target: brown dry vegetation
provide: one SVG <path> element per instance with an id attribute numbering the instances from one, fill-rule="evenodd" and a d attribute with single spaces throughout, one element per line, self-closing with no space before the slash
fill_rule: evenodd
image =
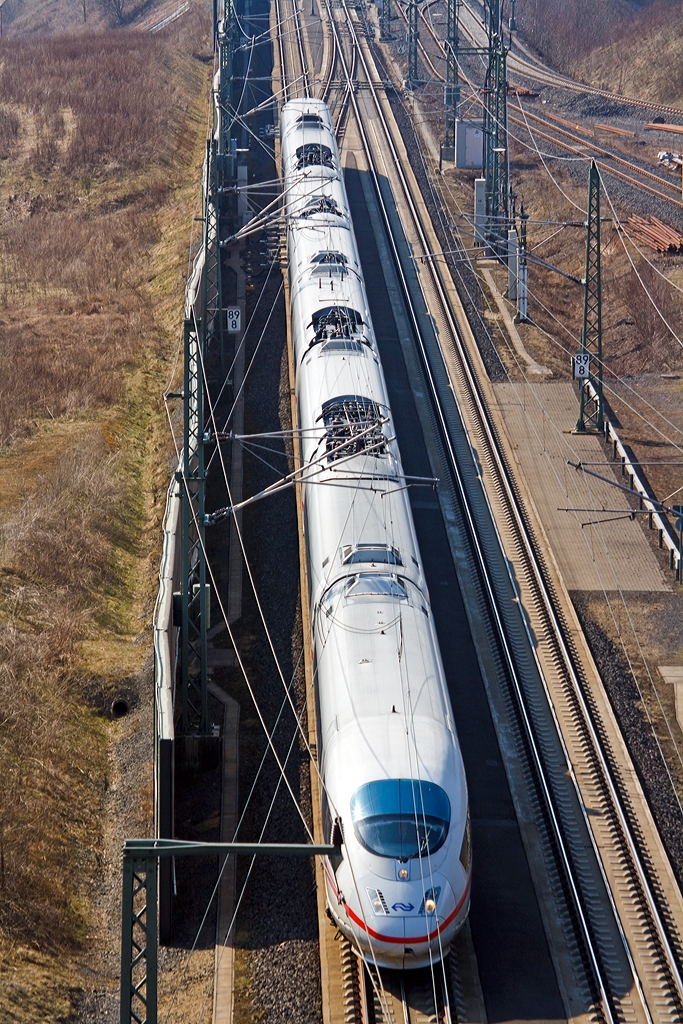
<path id="1" fill-rule="evenodd" d="M 621 26 L 617 37 L 611 41 L 603 40 L 575 68 L 581 80 L 625 94 L 668 104 L 683 105 L 683 14 L 680 4 L 667 0 L 661 0 Z"/>
<path id="2" fill-rule="evenodd" d="M 679 0 L 605 0 L 597 4 L 592 0 L 519 0 L 517 5 L 518 23 L 523 30 L 521 38 L 536 48 L 552 66 L 571 73 L 581 80 L 617 92 L 669 104 L 683 101 L 683 17 Z"/>
<path id="3" fill-rule="evenodd" d="M 11 38 L 31 36 L 35 37 L 56 34 L 83 34 L 108 28 L 140 23 L 160 10 L 168 0 L 60 0 L 59 4 L 53 0 L 5 0 L 3 7 L 3 34 Z"/>
<path id="4" fill-rule="evenodd" d="M 159 523 L 167 474 L 162 394 L 179 333 L 188 230 L 197 193 L 208 80 L 208 65 L 191 55 L 209 44 L 207 9 L 199 8 L 163 38 L 122 31 L 69 38 L 3 42 L 0 51 L 0 477 L 5 485 L 0 506 L 0 933 L 0 1020 L 64 1021 L 80 983 L 76 958 L 91 929 L 90 892 L 102 854 L 102 803 L 108 776 L 107 751 L 113 732 L 106 715 L 111 699 L 150 655 L 145 633 L 153 599 Z"/>

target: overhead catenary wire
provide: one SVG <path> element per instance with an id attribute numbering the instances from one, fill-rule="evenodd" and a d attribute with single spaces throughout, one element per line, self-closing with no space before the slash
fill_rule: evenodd
<path id="1" fill-rule="evenodd" d="M 677 979 L 678 975 L 676 966 L 673 960 L 670 948 L 666 945 L 669 966 L 673 972 L 673 977 Z M 637 852 L 634 852 L 634 863 L 639 871 L 642 872 L 642 866 L 640 863 Z M 645 898 L 651 903 L 652 898 L 646 886 L 644 892 Z M 602 757 L 601 749 L 599 744 L 594 744 L 594 748 L 599 757 Z M 629 956 L 630 955 L 628 946 L 625 935 L 622 931 L 622 937 L 625 944 L 625 950 Z M 617 801 L 614 805 L 617 814 L 621 814 L 621 804 Z M 626 838 L 631 837 L 627 827 L 625 834 Z M 532 644 L 533 651 L 535 651 L 535 657 L 536 655 L 536 646 Z M 629 838 L 629 843 L 633 846 L 633 841 Z M 591 723 L 590 715 L 586 722 Z M 656 921 L 656 909 L 654 911 Z M 636 976 L 636 982 L 638 985 L 638 980 Z M 561 637 L 561 632 L 557 635 Z M 647 1009 L 645 1006 L 645 1011 L 647 1014 Z M 591 729 L 594 727 L 588 725 Z"/>
<path id="2" fill-rule="evenodd" d="M 643 658 L 643 662 L 652 686 L 658 704 L 677 757 L 683 769 L 683 759 L 679 748 L 672 731 L 672 727 L 667 715 L 661 703 L 657 689 L 652 678 L 651 672 L 645 658 L 640 640 L 634 627 L 633 633 L 639 650 Z M 661 759 L 672 786 L 677 804 L 678 802 L 680 807 L 680 799 L 672 776 L 658 737 L 654 723 L 646 707 L 646 712 L 651 730 L 660 754 Z M 641 701 L 645 700 L 633 666 L 632 662 L 625 649 L 625 642 L 620 630 L 617 630 L 621 642 L 626 654 L 630 673 L 638 690 Z M 551 417 L 547 414 L 547 410 L 538 403 L 543 413 L 552 425 L 559 435 L 563 434 L 561 427 L 554 423 Z M 632 617 L 628 608 L 628 604 L 617 580 L 617 588 L 621 595 L 623 604 L 630 621 L 632 622 Z M 607 595 L 607 589 L 604 583 L 602 583 L 604 593 L 611 611 L 612 616 L 616 626 L 616 619 Z M 526 379 L 525 368 L 518 363 L 518 367 Z M 550 459 L 550 467 L 557 477 L 557 474 Z M 607 557 L 611 559 L 608 549 L 604 540 Z M 599 508 L 594 505 L 594 512 L 599 512 Z M 537 402 L 537 397 L 532 388 L 532 393 Z M 569 442 L 563 437 L 564 444 Z M 671 440 L 670 443 L 675 444 Z M 530 293 L 534 298 L 533 293 Z"/>
<path id="3" fill-rule="evenodd" d="M 203 550 L 203 554 L 206 561 L 207 571 L 211 580 L 219 605 L 220 610 L 235 652 L 238 662 L 240 668 L 250 693 L 251 697 L 265 733 L 268 744 L 266 754 L 269 748 L 272 752 L 280 770 L 280 777 L 278 783 L 278 790 L 283 780 L 288 788 L 301 817 L 305 828 L 310 836 L 310 830 L 292 791 L 283 766 L 280 761 L 272 741 L 272 736 L 267 729 L 254 694 L 252 687 L 239 651 L 235 643 L 235 639 L 232 632 L 220 595 L 216 587 L 216 582 L 214 575 L 213 568 L 209 560 L 201 537 L 201 533 L 194 508 L 192 508 L 192 512 L 195 528 L 201 545 Z M 258 600 L 258 595 L 255 588 L 253 579 L 247 558 L 238 524 L 238 529 L 240 542 L 247 566 L 248 570 L 263 622 L 276 663 L 284 685 L 285 681 L 280 666 L 273 647 L 269 631 Z M 293 747 L 294 739 L 299 731 L 302 735 L 312 761 L 315 765 L 306 737 L 301 728 L 301 722 L 297 717 L 297 722 L 299 727 L 295 734 L 290 747 L 290 752 Z M 201 347 L 199 347 L 199 354 L 201 365 L 201 375 L 204 382 L 206 394 L 209 394 L 206 384 L 206 378 L 205 369 L 203 363 Z M 180 465 L 180 452 L 178 444 L 174 434 L 173 434 L 176 453 Z M 171 427 L 173 433 L 173 425 L 168 404 L 166 402 L 167 413 Z M 210 404 L 210 412 L 215 430 L 216 425 L 212 406 Z M 226 485 L 229 487 L 225 465 L 223 467 Z M 288 689 L 286 697 L 291 703 L 291 696 Z M 248 871 L 250 876 L 253 863 Z M 187 481 L 183 481 L 186 487 L 187 487 Z M 198 326 L 195 322 L 195 330 Z M 294 710 L 293 704 L 292 709 Z"/>

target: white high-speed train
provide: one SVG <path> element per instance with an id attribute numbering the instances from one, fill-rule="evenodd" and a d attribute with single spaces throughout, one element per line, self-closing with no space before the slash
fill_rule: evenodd
<path id="1" fill-rule="evenodd" d="M 302 488 L 318 716 L 318 758 L 323 787 L 323 819 L 328 836 L 343 836 L 342 857 L 325 860 L 328 908 L 341 929 L 373 964 L 397 968 L 418 968 L 443 956 L 468 914 L 471 877 L 470 839 L 466 781 L 382 370 L 373 331 L 332 122 L 326 105 L 320 100 L 298 99 L 284 105 L 281 120 L 281 151 L 285 194 L 292 330 L 304 472 Z"/>

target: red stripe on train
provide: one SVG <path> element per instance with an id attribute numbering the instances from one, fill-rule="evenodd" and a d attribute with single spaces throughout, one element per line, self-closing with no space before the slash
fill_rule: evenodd
<path id="1" fill-rule="evenodd" d="M 418 943 L 430 941 L 445 929 L 454 919 L 462 908 L 469 892 L 471 884 L 471 874 L 470 874 L 461 899 L 454 910 L 440 926 L 432 932 L 424 936 L 402 938 L 393 936 L 384 935 L 375 931 L 365 924 L 353 911 L 347 904 L 345 908 L 348 916 L 372 938 L 382 942 L 410 945 Z"/>

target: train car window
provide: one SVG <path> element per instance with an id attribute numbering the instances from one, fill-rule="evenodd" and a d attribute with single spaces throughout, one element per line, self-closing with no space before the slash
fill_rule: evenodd
<path id="1" fill-rule="evenodd" d="M 299 128 L 319 128 L 321 129 L 325 127 L 321 117 L 317 114 L 303 113 L 297 120 L 297 124 Z"/>
<path id="2" fill-rule="evenodd" d="M 370 852 L 379 856 L 406 860 L 435 853 L 444 843 L 448 833 L 451 813 L 449 798 L 442 788 L 431 782 L 407 779 L 383 779 L 364 784 L 351 797 L 351 816 L 355 835 L 362 846 Z"/>
<path id="3" fill-rule="evenodd" d="M 342 550 L 342 564 L 369 563 L 382 563 L 403 566 L 402 560 L 395 548 L 379 544 L 359 544 L 355 546 L 345 546 Z"/>
<path id="4" fill-rule="evenodd" d="M 317 254 L 312 258 L 311 262 L 317 264 L 340 264 L 344 266 L 348 263 L 347 257 L 342 253 L 334 251 L 324 251 Z"/>
<path id="5" fill-rule="evenodd" d="M 296 149 L 297 169 L 299 170 L 305 167 L 312 166 L 325 166 L 333 169 L 333 163 L 332 152 L 328 147 L 318 143 L 306 143 Z"/>
<path id="6" fill-rule="evenodd" d="M 396 598 L 407 601 L 408 596 L 406 588 L 395 575 L 388 576 L 375 573 L 361 573 L 352 577 L 346 582 L 345 597 L 352 598 L 366 596 L 374 596 Z"/>
<path id="7" fill-rule="evenodd" d="M 312 198 L 306 205 L 304 209 L 299 215 L 301 217 L 308 217 L 318 213 L 329 214 L 342 217 L 343 215 L 337 203 L 333 198 L 325 196 L 318 196 Z"/>
<path id="8" fill-rule="evenodd" d="M 360 396 L 348 395 L 329 400 L 323 403 L 321 416 L 326 428 L 326 449 L 329 462 L 365 452 L 375 456 L 381 456 L 387 452 L 387 442 L 382 430 L 382 421 L 378 405 L 374 401 Z"/>
<path id="9" fill-rule="evenodd" d="M 312 274 L 319 277 L 326 276 L 330 277 L 335 276 L 343 278 L 348 271 L 347 260 L 343 254 L 338 252 L 322 252 L 313 257 L 312 261 L 313 267 Z"/>

